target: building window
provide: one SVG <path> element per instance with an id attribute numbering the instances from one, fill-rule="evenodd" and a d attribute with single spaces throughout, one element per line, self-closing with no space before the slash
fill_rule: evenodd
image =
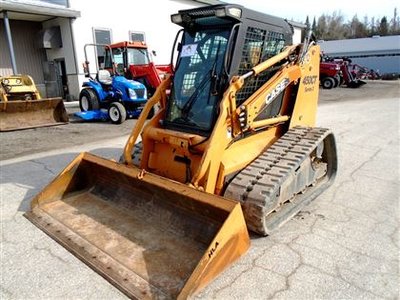
<path id="1" fill-rule="evenodd" d="M 94 38 L 94 43 L 96 44 L 100 44 L 107 45 L 111 44 L 112 37 L 111 34 L 111 29 L 101 28 L 93 28 Z M 104 47 L 98 46 L 97 48 L 96 46 L 97 60 L 98 66 L 100 69 L 104 68 L 105 56 L 105 51 Z"/>
<path id="2" fill-rule="evenodd" d="M 132 41 L 146 42 L 145 35 L 145 33 L 144 32 L 130 31 L 129 32 L 129 40 Z"/>

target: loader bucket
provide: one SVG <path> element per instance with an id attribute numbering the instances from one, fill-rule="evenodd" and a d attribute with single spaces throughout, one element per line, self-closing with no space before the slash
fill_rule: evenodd
<path id="1" fill-rule="evenodd" d="M 48 99 L 34 100 L 24 100 L 0 101 L 0 131 L 8 131 L 31 128 L 49 126 L 59 125 L 68 123 L 68 116 L 64 106 L 63 100 L 60 98 L 46 98 Z"/>
<path id="2" fill-rule="evenodd" d="M 197 292 L 246 251 L 249 246 L 249 237 L 240 204 L 228 199 L 198 191 L 190 187 L 150 173 L 145 173 L 135 167 L 130 167 L 83 152 L 41 192 L 32 201 L 31 210 L 24 215 L 37 226 L 125 293 L 131 298 L 150 299 L 184 299 Z"/>

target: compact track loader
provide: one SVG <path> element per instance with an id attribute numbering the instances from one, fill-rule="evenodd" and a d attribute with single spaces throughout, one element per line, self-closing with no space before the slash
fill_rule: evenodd
<path id="1" fill-rule="evenodd" d="M 267 235 L 288 220 L 330 185 L 335 177 L 337 166 L 336 148 L 333 134 L 328 129 L 315 127 L 315 121 L 318 98 L 320 52 L 310 35 L 303 44 L 292 45 L 292 29 L 284 20 L 252 11 L 241 6 L 226 4 L 180 11 L 171 17 L 172 21 L 182 27 L 176 39 L 177 56 L 173 76 L 163 81 L 144 108 L 128 140 L 120 164 L 83 152 L 33 200 L 31 210 L 25 214 L 30 220 L 132 298 L 183 299 L 197 292 L 245 252 L 250 244 L 247 228 L 261 235 Z M 149 122 L 144 122 L 154 104 L 161 108 Z M 140 134 L 142 141 L 137 144 Z"/>
<path id="2" fill-rule="evenodd" d="M 65 124 L 68 123 L 68 116 L 61 98 L 50 98 L 42 99 L 32 78 L 27 75 L 11 75 L 13 76 L 0 77 L 0 131 L 7 131 Z"/>

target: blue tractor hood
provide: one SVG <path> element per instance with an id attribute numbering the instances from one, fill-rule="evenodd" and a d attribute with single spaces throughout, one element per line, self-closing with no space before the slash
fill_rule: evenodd
<path id="1" fill-rule="evenodd" d="M 145 102 L 147 99 L 147 91 L 145 85 L 137 81 L 127 79 L 123 76 L 114 76 L 113 79 L 112 83 L 113 89 L 114 89 L 121 92 L 122 94 L 122 100 L 124 101 Z M 133 99 L 130 95 L 130 93 L 135 95 Z"/>
<path id="2" fill-rule="evenodd" d="M 135 90 L 138 89 L 145 89 L 145 86 L 141 83 L 137 81 L 127 79 L 123 76 L 114 76 L 113 78 L 114 84 L 119 84 L 123 85 L 127 88 L 130 88 Z"/>

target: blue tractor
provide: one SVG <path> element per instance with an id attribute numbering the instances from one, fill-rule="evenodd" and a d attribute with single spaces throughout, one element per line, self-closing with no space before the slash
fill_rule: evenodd
<path id="1" fill-rule="evenodd" d="M 115 68 L 112 55 L 106 58 L 111 60 L 113 67 L 111 71 L 106 69 L 98 70 L 96 77 L 94 79 L 90 74 L 86 48 L 90 46 L 110 47 L 106 45 L 94 44 L 86 44 L 84 48 L 85 55 L 84 72 L 89 81 L 83 83 L 79 98 L 80 112 L 75 114 L 79 117 L 86 120 L 105 120 L 109 119 L 113 124 L 121 124 L 129 117 L 138 117 L 147 101 L 147 91 L 144 85 L 136 81 L 126 79 L 124 76 L 120 76 Z M 110 50 L 108 53 L 112 53 Z"/>

